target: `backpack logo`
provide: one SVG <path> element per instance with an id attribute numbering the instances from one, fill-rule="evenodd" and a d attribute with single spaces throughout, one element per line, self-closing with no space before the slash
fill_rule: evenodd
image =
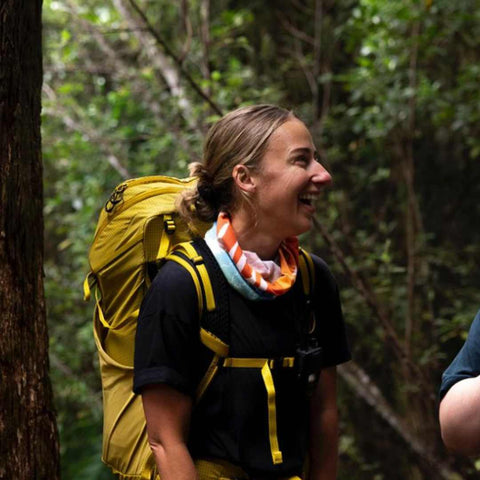
<path id="1" fill-rule="evenodd" d="M 124 183 L 116 187 L 110 197 L 107 201 L 105 205 L 105 210 L 107 213 L 111 213 L 117 204 L 123 201 L 123 194 L 126 189 L 127 189 L 128 185 Z"/>

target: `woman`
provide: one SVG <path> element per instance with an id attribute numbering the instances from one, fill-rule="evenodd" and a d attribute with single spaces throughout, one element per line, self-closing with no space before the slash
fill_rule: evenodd
<path id="1" fill-rule="evenodd" d="M 220 368 L 200 403 L 192 409 L 192 397 L 198 382 L 199 324 L 196 294 L 190 275 L 178 264 L 168 261 L 160 270 L 144 302 L 138 324 L 136 344 L 134 390 L 142 395 L 149 439 L 162 480 L 223 479 L 304 479 L 315 480 L 336 478 L 338 422 L 336 400 L 336 365 L 350 359 L 336 284 L 324 262 L 313 255 L 315 270 L 313 306 L 316 321 L 311 334 L 323 349 L 323 369 L 310 396 L 292 368 L 278 368 L 272 373 L 275 390 L 275 437 L 273 441 L 264 383 L 257 368 Z M 289 111 L 270 105 L 258 105 L 238 109 L 226 115 L 210 129 L 205 143 L 203 163 L 192 164 L 190 173 L 198 177 L 197 189 L 183 196 L 179 210 L 187 220 L 216 221 L 204 238 L 223 272 L 229 304 L 230 355 L 245 358 L 275 358 L 296 356 L 301 334 L 300 324 L 305 313 L 305 295 L 297 281 L 298 245 L 296 236 L 311 229 L 315 208 L 313 203 L 323 188 L 331 182 L 331 176 L 319 162 L 310 133 L 303 123 Z"/>

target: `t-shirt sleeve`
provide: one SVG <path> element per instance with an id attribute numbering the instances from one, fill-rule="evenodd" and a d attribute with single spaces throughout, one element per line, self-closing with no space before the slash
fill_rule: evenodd
<path id="1" fill-rule="evenodd" d="M 319 342 L 323 349 L 323 367 L 329 367 L 334 366 L 345 362 L 351 359 L 351 355 L 347 339 L 345 324 L 342 311 L 338 287 L 336 282 L 326 263 L 317 256 L 312 255 L 315 267 L 315 283 L 314 294 L 312 300 L 313 302 L 317 326 L 316 326 Z"/>
<path id="2" fill-rule="evenodd" d="M 439 395 L 441 400 L 451 387 L 456 383 L 463 379 L 475 377 L 480 375 L 480 310 L 474 319 L 466 340 L 464 344 L 452 362 L 442 375 L 442 380 Z"/>
<path id="3" fill-rule="evenodd" d="M 183 267 L 171 261 L 163 265 L 154 280 L 144 299 L 140 311 L 135 342 L 133 391 L 140 394 L 143 387 L 150 384 L 165 383 L 180 391 L 192 396 L 196 386 L 195 375 L 195 359 L 198 352 L 199 336 L 198 306 L 195 286 L 189 273 Z"/>

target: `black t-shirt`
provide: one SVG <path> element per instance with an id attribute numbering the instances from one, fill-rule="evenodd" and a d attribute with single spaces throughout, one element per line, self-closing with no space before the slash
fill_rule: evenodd
<path id="1" fill-rule="evenodd" d="M 205 394 L 192 413 L 189 448 L 193 458 L 220 458 L 241 466 L 247 473 L 269 477 L 301 474 L 308 445 L 308 399 L 298 384 L 294 369 L 288 368 L 272 369 L 276 398 L 277 436 L 283 459 L 282 464 L 273 465 L 270 448 L 268 425 L 267 395 L 260 369 L 240 368 L 220 368 Z M 211 353 L 200 343 L 198 306 L 196 292 L 191 276 L 182 266 L 170 261 L 161 268 L 144 300 L 138 323 L 135 348 L 134 391 L 139 394 L 146 384 L 165 383 L 193 397 L 196 388 L 205 371 L 206 358 L 211 358 Z M 305 298 L 299 278 L 289 292 L 272 300 L 249 301 L 227 284 L 230 316 L 230 357 L 274 358 L 294 356 L 300 337 L 300 319 L 306 314 Z M 315 288 L 312 297 L 316 319 L 315 335 L 323 349 L 323 367 L 334 366 L 350 359 L 336 282 L 325 263 L 316 256 L 312 256 L 315 267 Z"/>

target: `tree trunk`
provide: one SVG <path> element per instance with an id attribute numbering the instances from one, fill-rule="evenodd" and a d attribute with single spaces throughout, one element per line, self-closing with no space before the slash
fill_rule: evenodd
<path id="1" fill-rule="evenodd" d="M 0 363 L 0 479 L 59 479 L 58 440 L 50 381 L 48 375 L 48 342 L 42 273 L 43 251 L 43 225 L 42 206 L 43 202 L 40 123 L 42 71 L 41 26 L 41 0 L 22 1 L 4 0 L 0 7 L 0 193 L 0 306 L 1 310 Z"/>

